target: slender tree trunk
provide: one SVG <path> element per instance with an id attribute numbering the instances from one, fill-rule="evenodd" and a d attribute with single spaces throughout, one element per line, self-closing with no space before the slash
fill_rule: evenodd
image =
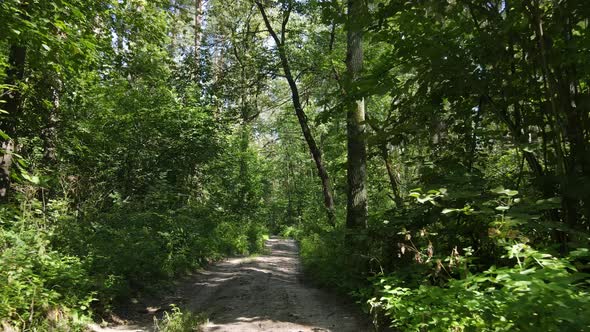
<path id="1" fill-rule="evenodd" d="M 381 156 L 385 164 L 389 179 L 394 201 L 398 209 L 403 206 L 403 201 L 401 195 L 400 196 L 399 184 L 390 161 L 386 143 L 382 143 L 379 147 L 381 154 Z"/>
<path id="2" fill-rule="evenodd" d="M 559 65 L 555 66 L 552 62 L 553 45 L 547 41 L 544 30 L 542 7 L 540 1 L 536 0 L 528 4 L 531 17 L 531 24 L 533 25 L 538 42 L 537 44 L 541 62 L 541 69 L 546 97 L 550 102 L 553 118 L 549 120 L 553 130 L 554 146 L 557 157 L 557 175 L 560 179 L 560 193 L 562 200 L 562 211 L 563 219 L 569 226 L 574 228 L 578 226 L 579 222 L 580 197 L 572 193 L 571 187 L 576 187 L 579 180 L 577 177 L 584 173 L 583 166 L 585 144 L 583 132 L 580 127 L 581 123 L 581 118 L 578 113 L 576 107 L 572 107 L 572 97 L 569 90 L 572 82 L 568 77 L 568 68 L 563 68 Z M 565 251 L 566 243 L 569 239 L 565 238 L 562 241 L 562 251 Z M 561 77 L 565 71 L 565 79 Z"/>
<path id="3" fill-rule="evenodd" d="M 587 116 L 587 109 L 580 107 L 576 101 L 579 100 L 579 83 L 577 79 L 577 71 L 576 64 L 572 63 L 568 64 L 561 64 L 562 68 L 556 70 L 560 75 L 558 77 L 558 86 L 560 94 L 561 108 L 565 111 L 566 123 L 566 137 L 570 146 L 569 163 L 566 191 L 579 192 L 575 188 L 590 179 L 590 172 L 588 148 L 588 136 L 586 135 L 587 129 L 585 126 L 584 116 Z M 565 18 L 563 35 L 568 49 L 573 50 L 572 52 L 577 52 L 577 47 L 573 40 L 572 24 L 570 14 Z M 580 201 L 584 202 L 580 208 L 586 219 L 590 218 L 590 193 L 574 195 L 572 204 L 579 205 Z M 581 218 L 574 216 L 569 221 L 571 225 L 584 231 L 585 226 L 581 222 Z M 573 10 L 565 3 L 564 11 L 569 13 Z M 570 190 L 569 186 L 574 187 Z"/>
<path id="4" fill-rule="evenodd" d="M 535 180 L 538 188 L 542 193 L 545 198 L 549 198 L 555 196 L 555 189 L 551 184 L 547 182 L 545 178 L 547 174 L 536 156 L 531 152 L 523 150 L 523 156 L 534 175 L 536 180 Z M 521 127 L 517 124 L 521 120 L 513 121 L 509 115 L 506 107 L 498 110 L 499 117 L 508 127 L 515 142 L 519 144 L 524 144 L 525 137 L 524 136 Z"/>
<path id="5" fill-rule="evenodd" d="M 324 165 L 322 154 L 312 134 L 309 126 L 307 117 L 303 109 L 297 84 L 291 71 L 289 61 L 287 57 L 284 43 L 285 29 L 290 12 L 290 10 L 285 13 L 283 21 L 280 40 L 271 24 L 266 13 L 263 5 L 257 1 L 256 4 L 259 9 L 268 30 L 276 44 L 284 73 L 289 85 L 292 95 L 292 102 L 305 139 L 317 169 L 318 175 L 322 183 L 324 202 L 329 223 L 335 226 L 335 205 L 331 190 L 331 186 L 328 173 Z"/>
<path id="6" fill-rule="evenodd" d="M 362 44 L 363 34 L 361 21 L 365 11 L 364 0 L 348 0 L 347 49 L 347 55 L 346 59 L 348 84 L 347 85 L 348 93 L 347 118 L 347 178 L 348 182 L 347 195 L 347 215 L 346 224 L 349 232 L 353 233 L 367 226 L 367 218 L 368 212 L 366 182 L 366 164 L 367 160 L 365 126 L 365 109 L 364 98 L 355 96 L 354 90 L 354 83 L 358 78 L 363 68 L 363 49 Z"/>

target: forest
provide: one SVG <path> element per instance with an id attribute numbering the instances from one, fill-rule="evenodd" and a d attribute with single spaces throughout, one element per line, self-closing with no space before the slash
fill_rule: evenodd
<path id="1" fill-rule="evenodd" d="M 590 331 L 590 3 L 581 0 L 0 0 L 0 331 L 87 331 L 90 323 L 105 320 L 130 299 L 161 291 L 183 276 L 229 257 L 262 255 L 270 235 L 296 240 L 306 280 L 316 286 L 340 294 L 357 304 L 376 331 Z M 198 331 L 197 314 L 175 307 L 159 325 L 158 331 Z"/>

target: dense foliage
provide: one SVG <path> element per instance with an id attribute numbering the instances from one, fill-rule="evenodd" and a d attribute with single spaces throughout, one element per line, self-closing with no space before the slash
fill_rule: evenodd
<path id="1" fill-rule="evenodd" d="M 389 325 L 404 331 L 588 331 L 590 303 L 590 116 L 590 8 L 584 0 L 420 0 L 301 0 L 255 1 L 121 0 L 67 1 L 8 0 L 0 2 L 0 141 L 0 330 L 83 330 L 87 319 L 105 317 L 121 300 L 158 289 L 175 276 L 225 256 L 261 251 L 266 232 L 298 238 L 308 278 L 354 296 L 379 326 Z M 203 318 L 176 309 L 161 322 L 172 332 L 202 322 Z"/>
<path id="2" fill-rule="evenodd" d="M 12 185 L 3 197 L 0 219 L 0 326 L 13 326 L 20 330 L 35 330 L 84 328 L 86 316 L 92 312 L 103 317 L 117 302 L 162 287 L 167 279 L 227 255 L 252 253 L 260 250 L 265 232 L 262 178 L 257 174 L 240 177 L 236 158 L 253 168 L 258 168 L 260 161 L 255 149 L 242 150 L 230 114 L 217 116 L 211 93 L 195 73 L 194 53 L 180 35 L 173 35 L 172 25 L 190 5 L 178 3 L 175 10 L 168 2 L 122 1 L 37 2 L 5 1 L 0 4 L 3 27 L 0 37 L 3 87 L 2 113 L 3 168 Z M 242 193 L 250 201 L 247 215 L 242 210 L 245 198 L 234 192 L 233 188 L 248 183 Z"/>

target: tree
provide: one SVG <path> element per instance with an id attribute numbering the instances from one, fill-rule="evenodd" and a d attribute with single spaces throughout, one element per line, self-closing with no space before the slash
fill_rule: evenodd
<path id="1" fill-rule="evenodd" d="M 282 18 L 280 34 L 280 38 L 275 31 L 262 3 L 256 0 L 256 4 L 263 18 L 266 27 L 275 43 L 283 71 L 290 88 L 291 92 L 293 106 L 304 136 L 317 169 L 318 175 L 322 183 L 324 202 L 329 223 L 335 225 L 335 206 L 329 176 L 325 167 L 321 152 L 313 136 L 308 123 L 308 120 L 302 105 L 298 86 L 291 70 L 289 59 L 286 52 L 286 31 L 290 16 L 293 9 L 293 2 L 288 0 L 283 4 L 287 7 L 282 13 Z"/>
<path id="2" fill-rule="evenodd" d="M 347 213 L 346 224 L 349 232 L 353 233 L 367 227 L 367 217 L 368 213 L 366 179 L 366 166 L 367 160 L 365 122 L 365 105 L 363 96 L 359 94 L 357 85 L 363 68 L 363 24 L 366 11 L 364 0 L 349 0 L 347 15 L 347 54 L 346 58 L 347 74 L 346 88 L 347 92 L 346 114 L 347 122 L 347 180 L 348 184 L 347 191 Z"/>

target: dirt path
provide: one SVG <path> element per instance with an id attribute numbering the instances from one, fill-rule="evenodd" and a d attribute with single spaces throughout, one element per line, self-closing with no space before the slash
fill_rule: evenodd
<path id="1" fill-rule="evenodd" d="M 345 332 L 354 332 L 371 331 L 369 324 L 363 319 L 357 308 L 349 303 L 345 304 L 337 297 L 324 291 L 305 284 L 301 282 L 301 269 L 296 241 L 272 238 L 266 243 L 268 254 L 256 257 L 230 259 L 212 266 L 206 270 L 192 276 L 180 284 L 174 294 L 169 296 L 168 303 L 172 299 L 176 299 L 183 309 L 206 313 L 210 321 L 203 327 L 203 331 L 228 332 L 272 331 L 283 332 L 318 332 L 322 331 Z M 144 314 L 137 326 L 116 327 L 115 331 L 152 331 L 151 325 L 152 315 Z"/>

